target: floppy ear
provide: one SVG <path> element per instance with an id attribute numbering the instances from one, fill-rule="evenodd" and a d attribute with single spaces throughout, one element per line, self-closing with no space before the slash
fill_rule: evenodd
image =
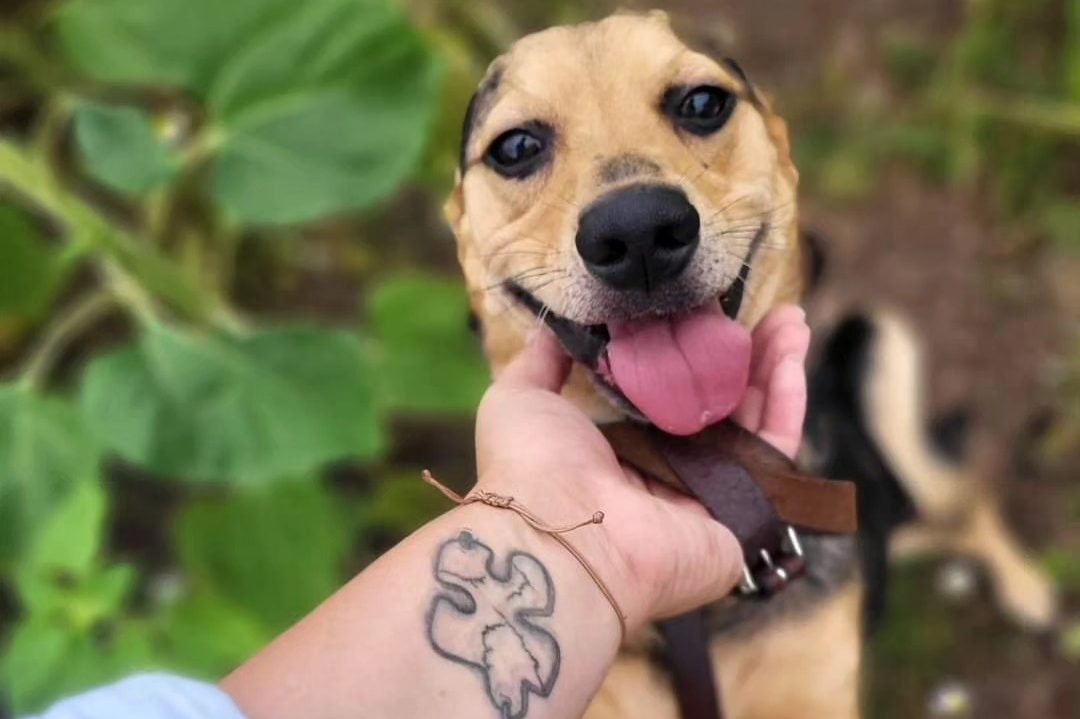
<path id="1" fill-rule="evenodd" d="M 791 159 L 791 149 L 787 123 L 773 111 L 769 98 L 759 91 L 749 78 L 746 72 L 733 58 L 725 57 L 722 61 L 725 67 L 742 81 L 751 101 L 761 114 L 765 122 L 767 131 L 770 138 L 777 150 L 779 161 L 784 172 L 793 184 L 797 184 L 799 175 Z"/>
<path id="2" fill-rule="evenodd" d="M 793 185 L 798 185 L 799 173 L 792 160 L 790 142 L 787 124 L 785 120 L 775 113 L 766 105 L 763 114 L 765 120 L 767 131 L 777 150 L 778 159 L 783 171 L 789 178 Z"/>
<path id="3" fill-rule="evenodd" d="M 460 168 L 455 174 L 455 182 L 443 206 L 443 212 L 445 218 L 456 236 L 460 236 L 461 225 L 464 219 L 464 203 L 462 183 L 462 174 Z"/>

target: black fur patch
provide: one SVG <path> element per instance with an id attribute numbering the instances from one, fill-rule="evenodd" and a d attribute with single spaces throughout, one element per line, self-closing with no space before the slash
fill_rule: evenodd
<path id="1" fill-rule="evenodd" d="M 502 70 L 497 68 L 483 81 L 470 99 L 463 120 L 459 154 L 459 168 L 463 174 L 466 169 L 468 145 L 475 128 L 482 120 L 490 108 L 491 99 L 498 89 L 502 78 Z"/>
<path id="2" fill-rule="evenodd" d="M 742 81 L 749 100 L 756 106 L 760 108 L 763 104 L 754 84 L 749 79 L 748 75 L 737 61 L 730 57 L 725 57 L 722 61 L 725 66 Z"/>
<path id="3" fill-rule="evenodd" d="M 862 396 L 866 382 L 875 330 L 871 319 L 855 314 L 842 321 L 827 339 L 822 353 L 809 374 L 809 404 L 805 438 L 820 462 L 813 468 L 824 476 L 854 481 L 857 486 L 857 502 L 860 531 L 858 536 L 859 550 L 866 589 L 864 609 L 867 629 L 872 630 L 885 612 L 888 580 L 888 544 L 890 536 L 896 528 L 915 519 L 915 507 L 880 452 L 868 430 Z"/>

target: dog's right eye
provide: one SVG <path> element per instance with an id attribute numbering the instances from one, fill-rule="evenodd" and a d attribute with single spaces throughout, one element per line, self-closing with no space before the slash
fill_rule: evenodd
<path id="1" fill-rule="evenodd" d="M 720 129 L 730 117 L 736 104 L 736 96 L 728 90 L 714 86 L 697 86 L 688 88 L 671 88 L 665 94 L 662 100 L 662 108 L 674 121 L 681 128 L 695 135 L 706 136 Z"/>
<path id="2" fill-rule="evenodd" d="M 550 133 L 543 127 L 538 125 L 536 127 L 511 129 L 496 138 L 485 153 L 484 162 L 498 173 L 506 177 L 521 179 L 533 173 L 544 162 Z"/>

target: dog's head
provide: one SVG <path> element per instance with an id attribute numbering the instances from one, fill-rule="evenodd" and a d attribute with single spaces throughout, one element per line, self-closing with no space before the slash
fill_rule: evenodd
<path id="1" fill-rule="evenodd" d="M 489 358 L 496 369 L 513 358 L 539 317 L 550 325 L 577 363 L 567 392 L 598 420 L 642 414 L 667 431 L 689 433 L 728 412 L 745 388 L 750 329 L 773 304 L 798 298 L 799 284 L 795 196 L 797 174 L 790 160 L 786 128 L 732 60 L 717 62 L 684 46 L 671 30 L 663 13 L 617 15 L 596 23 L 550 29 L 525 38 L 492 63 L 466 114 L 458 178 L 446 207 Z"/>

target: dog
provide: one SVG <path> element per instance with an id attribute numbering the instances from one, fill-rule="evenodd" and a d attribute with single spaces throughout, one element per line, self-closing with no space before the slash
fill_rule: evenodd
<path id="1" fill-rule="evenodd" d="M 488 360 L 495 372 L 512 360 L 538 321 L 553 325 L 571 357 L 591 348 L 602 353 L 636 326 L 692 316 L 719 333 L 752 329 L 771 307 L 801 300 L 811 258 L 797 226 L 797 171 L 792 162 L 786 125 L 735 61 L 696 53 L 677 38 L 663 12 L 617 14 L 598 22 L 546 30 L 524 38 L 491 64 L 465 114 L 458 176 L 445 206 Z M 903 541 L 965 547 L 990 558 L 1008 595 L 1014 575 L 1027 572 L 1026 584 L 1008 602 L 1034 624 L 1049 620 L 1051 599 L 1031 598 L 1045 589 L 1004 530 L 991 502 L 969 511 L 962 462 L 942 459 L 924 436 L 917 398 L 920 381 L 909 334 L 882 314 L 838 320 L 827 332 L 810 379 L 812 404 L 804 462 L 837 478 L 858 481 L 863 536 L 807 538 L 807 575 L 766 603 L 728 599 L 710 608 L 710 652 L 726 716 L 742 719 L 858 717 L 861 652 L 868 603 L 882 601 L 862 580 L 868 575 L 876 589 L 895 531 L 927 517 L 934 528 Z M 687 433 L 714 418 L 680 409 L 681 384 L 665 394 L 637 385 L 615 362 L 575 363 L 564 393 L 598 423 L 646 418 L 666 430 Z M 590 719 L 625 717 L 676 719 L 679 710 L 655 640 L 637 638 L 627 643 L 586 715 Z M 896 392 L 890 377 L 912 380 Z M 632 361 L 647 364 L 651 358 L 644 349 Z"/>

